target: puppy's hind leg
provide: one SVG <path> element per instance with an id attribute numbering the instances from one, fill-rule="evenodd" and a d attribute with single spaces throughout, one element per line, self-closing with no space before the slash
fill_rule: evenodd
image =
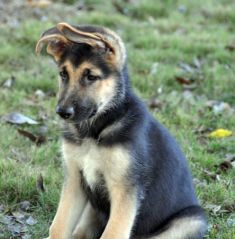
<path id="1" fill-rule="evenodd" d="M 160 233 L 155 236 L 150 237 L 145 239 L 202 239 L 207 229 L 207 223 L 206 218 L 203 211 L 200 207 L 196 206 L 192 206 L 194 207 L 190 207 L 183 210 L 170 220 L 161 231 Z"/>

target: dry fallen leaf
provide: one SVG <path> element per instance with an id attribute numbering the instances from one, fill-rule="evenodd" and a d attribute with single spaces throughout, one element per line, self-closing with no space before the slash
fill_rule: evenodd
<path id="1" fill-rule="evenodd" d="M 39 99 L 43 99 L 47 96 L 46 95 L 42 90 L 39 89 L 35 91 L 34 95 Z"/>
<path id="2" fill-rule="evenodd" d="M 11 112 L 13 113 L 10 113 L 2 117 L 2 119 L 6 122 L 14 124 L 28 124 L 33 125 L 38 124 L 38 122 L 20 113 L 16 112 Z"/>
<path id="3" fill-rule="evenodd" d="M 225 129 L 220 128 L 220 129 L 215 130 L 210 133 L 209 136 L 209 137 L 214 138 L 221 138 L 228 137 L 232 135 L 232 131 Z"/>
<path id="4" fill-rule="evenodd" d="M 25 218 L 26 220 L 26 215 L 20 212 L 12 212 L 12 216 L 13 215 L 15 220 L 20 223 L 23 224 L 24 224 Z"/>
<path id="5" fill-rule="evenodd" d="M 224 47 L 226 48 L 225 49 L 232 52 L 233 51 L 235 51 L 235 45 L 228 45 Z"/>
<path id="6" fill-rule="evenodd" d="M 193 130 L 193 132 L 200 135 L 204 135 L 210 132 L 211 130 L 211 128 L 209 128 L 203 125 L 200 125 L 200 126 Z"/>
<path id="7" fill-rule="evenodd" d="M 196 57 L 193 61 L 193 66 L 198 69 L 200 69 L 202 67 L 203 61 L 201 59 L 197 58 Z"/>
<path id="8" fill-rule="evenodd" d="M 226 112 L 231 113 L 231 115 L 234 111 L 231 106 L 227 103 L 225 102 L 221 102 L 213 100 L 210 100 L 206 102 L 205 106 L 212 110 L 215 115 L 220 114 Z"/>
<path id="9" fill-rule="evenodd" d="M 221 209 L 221 205 L 209 204 L 208 203 L 205 207 L 205 209 L 207 209 L 214 214 L 218 214 L 219 213 Z"/>
<path id="10" fill-rule="evenodd" d="M 179 83 L 185 85 L 183 84 L 189 85 L 193 83 L 193 81 L 188 78 L 179 76 L 175 76 L 175 80 Z"/>
<path id="11" fill-rule="evenodd" d="M 37 219 L 36 221 L 32 216 L 29 216 L 26 221 L 27 224 L 31 226 L 36 224 L 37 223 Z"/>
<path id="12" fill-rule="evenodd" d="M 34 226 L 37 222 L 37 220 L 32 217 L 29 213 L 22 211 L 16 211 L 12 212 L 10 211 L 6 212 L 6 209 L 4 213 L 0 213 L 0 238 L 6 238 L 4 233 L 9 233 L 11 234 L 10 238 L 30 239 L 32 237 L 27 233 L 29 232 L 28 227 L 29 226 Z M 30 202 L 25 201 L 24 204 L 28 204 Z M 3 231 L 1 231 L 2 227 L 1 228 L 1 223 L 3 226 Z"/>
<path id="13" fill-rule="evenodd" d="M 215 173 L 213 173 L 209 171 L 206 169 L 204 169 L 203 172 L 205 175 L 213 180 L 218 181 L 220 181 L 220 175 Z"/>
<path id="14" fill-rule="evenodd" d="M 126 15 L 128 11 L 128 9 L 123 6 L 117 1 L 113 0 L 112 2 L 114 7 L 117 11 L 118 12 L 124 15 Z"/>
<path id="15" fill-rule="evenodd" d="M 22 129 L 18 129 L 19 134 L 24 135 L 22 136 L 26 137 L 32 141 L 36 143 L 36 145 L 39 145 L 46 142 L 46 137 L 41 135 L 36 136 L 34 135 L 30 132 Z"/>
<path id="16" fill-rule="evenodd" d="M 30 202 L 28 201 L 23 201 L 19 203 L 19 206 L 21 210 L 26 212 L 27 211 L 30 209 Z"/>
<path id="17" fill-rule="evenodd" d="M 232 165 L 231 162 L 227 161 L 226 161 L 222 162 L 221 165 L 220 163 L 218 167 L 223 171 L 225 172 L 229 169 L 234 167 Z"/>
<path id="18" fill-rule="evenodd" d="M 37 179 L 37 185 L 36 185 L 39 192 L 45 192 L 45 190 L 43 176 L 40 174 Z"/>
<path id="19" fill-rule="evenodd" d="M 218 165 L 216 165 L 214 166 L 218 169 L 218 173 L 222 172 L 220 171 L 226 172 L 230 169 L 235 168 L 235 155 L 231 154 L 227 154 L 229 155 L 226 155 L 226 159 Z"/>
<path id="20" fill-rule="evenodd" d="M 4 82 L 2 84 L 3 89 L 4 88 L 8 88 L 8 89 L 12 87 L 15 82 L 15 78 L 16 77 L 12 76 Z"/>
<path id="21" fill-rule="evenodd" d="M 230 227 L 235 227 L 235 214 L 234 214 L 230 215 L 230 216 L 227 220 L 227 225 Z"/>
<path id="22" fill-rule="evenodd" d="M 186 63 L 181 62 L 179 65 L 180 68 L 184 71 L 189 73 L 193 73 L 194 72 L 194 68 L 190 65 Z"/>

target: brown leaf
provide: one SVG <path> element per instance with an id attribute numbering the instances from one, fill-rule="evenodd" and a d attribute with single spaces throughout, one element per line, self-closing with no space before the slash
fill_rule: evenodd
<path id="1" fill-rule="evenodd" d="M 235 212 L 235 203 L 226 203 L 224 206 L 224 210 L 225 210 L 230 213 L 231 213 Z"/>
<path id="2" fill-rule="evenodd" d="M 46 137 L 41 135 L 36 136 L 34 135 L 30 132 L 22 129 L 18 129 L 19 134 L 23 135 L 23 136 L 28 138 L 29 139 L 33 142 L 37 144 L 35 145 L 41 145 L 41 144 L 46 142 Z"/>
<path id="3" fill-rule="evenodd" d="M 227 154 L 226 157 L 226 159 L 218 165 L 215 165 L 215 166 L 218 170 L 217 169 L 217 173 L 220 173 L 222 170 L 222 172 L 226 172 L 230 169 L 235 168 L 235 155 L 231 154 Z"/>
<path id="4" fill-rule="evenodd" d="M 235 45 L 227 45 L 226 44 L 225 49 L 232 52 L 235 51 Z"/>
<path id="5" fill-rule="evenodd" d="M 188 78 L 183 77 L 179 76 L 175 76 L 175 79 L 178 83 L 183 84 L 189 85 L 193 83 L 193 81 Z"/>
<path id="6" fill-rule="evenodd" d="M 118 1 L 113 0 L 112 2 L 114 7 L 117 11 L 118 12 L 124 15 L 128 14 L 127 13 L 127 9 L 122 6 Z"/>
<path id="7" fill-rule="evenodd" d="M 40 174 L 37 179 L 37 185 L 36 185 L 39 192 L 45 192 L 45 190 L 43 176 Z"/>
<path id="8" fill-rule="evenodd" d="M 232 168 L 233 167 L 231 163 L 232 162 L 226 161 L 223 162 L 218 165 L 218 166 L 221 171 L 226 172 L 227 170 Z"/>

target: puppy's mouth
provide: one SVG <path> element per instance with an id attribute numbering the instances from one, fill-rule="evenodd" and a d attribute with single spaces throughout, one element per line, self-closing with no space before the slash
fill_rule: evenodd
<path id="1" fill-rule="evenodd" d="M 76 112 L 74 116 L 75 117 L 73 117 L 69 119 L 65 119 L 66 122 L 76 124 L 76 123 L 80 123 L 89 119 L 90 119 L 96 115 L 97 111 L 97 110 L 95 107 L 89 110 L 81 111 L 81 112 L 76 114 Z"/>

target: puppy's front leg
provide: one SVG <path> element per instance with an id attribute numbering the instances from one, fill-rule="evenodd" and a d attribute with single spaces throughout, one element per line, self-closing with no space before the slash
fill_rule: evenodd
<path id="1" fill-rule="evenodd" d="M 76 239 L 86 239 L 97 238 L 96 234 L 98 233 L 100 227 L 98 222 L 96 212 L 93 208 L 90 202 L 87 202 L 87 203 L 78 223 L 73 233 L 73 238 Z"/>
<path id="2" fill-rule="evenodd" d="M 71 161 L 68 168 L 67 166 L 68 175 L 63 187 L 59 205 L 57 211 L 56 215 L 50 228 L 50 234 L 49 239 L 72 239 L 72 233 L 78 221 L 78 220 L 82 213 L 85 206 L 87 200 L 83 191 L 80 184 L 81 180 L 80 179 L 80 174 L 75 164 L 73 166 Z"/>
<path id="3" fill-rule="evenodd" d="M 113 187 L 110 193 L 111 201 L 111 211 L 109 220 L 103 233 L 101 239 L 129 239 L 131 235 L 131 230 L 133 226 L 135 218 L 137 211 L 137 199 L 136 190 L 132 189 L 127 189 L 126 186 L 120 185 L 115 185 L 117 186 Z"/>

